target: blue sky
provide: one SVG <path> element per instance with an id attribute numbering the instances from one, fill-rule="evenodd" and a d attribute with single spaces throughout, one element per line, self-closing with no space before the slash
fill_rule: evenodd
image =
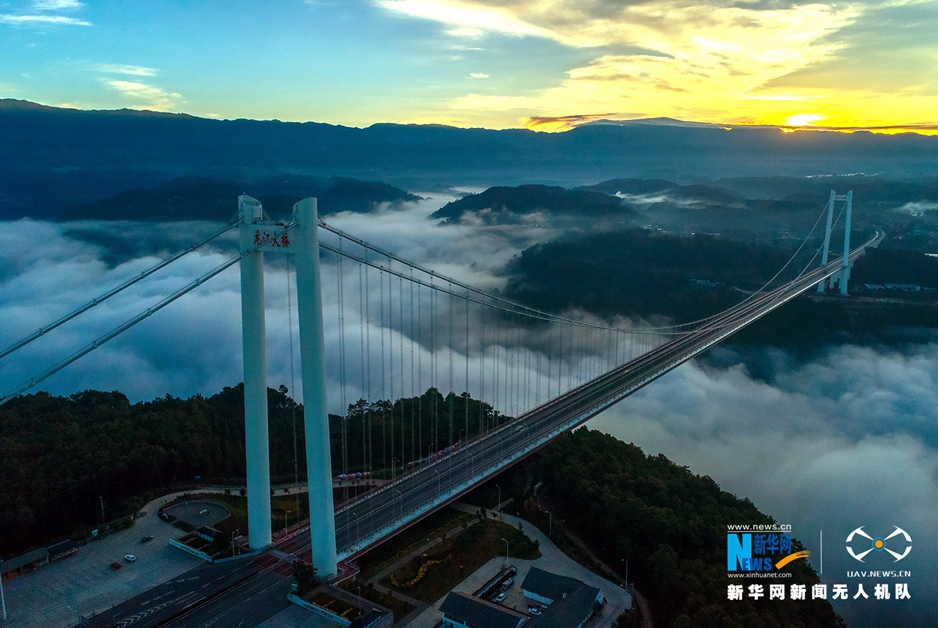
<path id="1" fill-rule="evenodd" d="M 381 122 L 440 123 L 498 128 L 536 125 L 530 119 L 541 118 L 540 129 L 564 129 L 566 116 L 627 118 L 664 115 L 683 119 L 732 124 L 755 123 L 859 127 L 936 125 L 938 107 L 938 2 L 897 0 L 884 3 L 823 4 L 762 0 L 670 0 L 666 2 L 626 2 L 611 0 L 379 0 L 243 2 L 0 0 L 0 96 L 82 108 L 145 108 L 227 118 L 310 120 L 358 126 Z"/>

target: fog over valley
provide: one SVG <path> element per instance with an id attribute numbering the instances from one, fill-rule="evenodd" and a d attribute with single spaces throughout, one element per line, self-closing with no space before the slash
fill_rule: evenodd
<path id="1" fill-rule="evenodd" d="M 795 533 L 813 552 L 819 530 L 824 530 L 824 582 L 843 582 L 845 569 L 855 569 L 841 542 L 855 527 L 887 531 L 895 524 L 910 532 L 915 549 L 902 566 L 910 570 L 911 604 L 880 603 L 873 613 L 858 613 L 856 604 L 835 605 L 852 626 L 875 626 L 885 616 L 908 626 L 928 626 L 922 610 L 938 603 L 938 585 L 923 576 L 938 558 L 932 521 L 938 509 L 938 338 L 926 328 L 914 343 L 832 342 L 804 352 L 755 344 L 718 346 L 643 389 L 587 423 L 653 454 L 660 452 L 696 473 L 709 475 L 726 490 L 748 498 L 780 522 L 793 524 Z M 25 218 L 1 223 L 0 242 L 0 342 L 4 347 L 223 226 L 211 221 L 44 221 Z M 67 396 L 84 389 L 119 390 L 134 402 L 162 396 L 211 395 L 242 380 L 240 282 L 235 266 L 33 389 Z M 347 211 L 325 216 L 326 223 L 415 263 L 490 292 L 506 291 L 512 281 L 512 260 L 535 245 L 553 241 L 568 242 L 613 228 L 645 226 L 647 205 L 662 201 L 647 196 L 625 199 L 638 209 L 623 206 L 623 221 L 606 222 L 544 210 L 515 212 L 511 220 L 491 219 L 496 213 L 465 212 L 453 220 L 428 216 L 459 201 L 463 192 L 414 192 L 420 200 L 379 204 L 368 214 Z M 23 381 L 231 257 L 237 250 L 233 231 L 0 362 L 0 379 L 10 387 Z M 291 381 L 290 324 L 296 325 L 296 293 L 288 296 L 286 259 L 268 254 L 266 277 L 268 385 L 286 385 L 301 400 L 298 336 L 293 333 L 295 384 Z M 322 263 L 330 411 L 336 413 L 368 392 L 356 376 L 340 384 L 337 291 L 339 268 L 332 253 L 322 253 Z M 355 316 L 362 278 L 358 265 L 347 261 L 340 266 L 346 292 L 345 329 L 353 343 L 345 358 L 350 372 L 360 367 L 359 329 L 396 346 L 415 339 L 393 311 L 393 329 L 382 332 L 376 306 L 367 321 Z M 516 368 L 530 370 L 523 381 L 544 381 L 546 364 L 536 358 L 547 332 L 518 327 L 502 342 L 523 356 Z M 565 314 L 622 328 L 659 325 L 669 317 L 604 316 L 568 309 Z M 480 396 L 480 360 L 494 370 L 495 355 L 469 351 L 469 393 Z M 445 374 L 450 354 L 442 342 L 431 348 L 425 333 L 418 357 L 428 366 L 434 356 Z M 577 347 L 579 354 L 565 357 L 571 369 L 595 357 L 586 346 Z M 459 340 L 453 392 L 465 390 Z M 429 302 L 418 298 L 424 329 L 430 329 Z M 475 322 L 465 333 L 475 348 L 480 332 Z M 408 396 L 416 385 L 408 379 L 402 391 Z M 400 289 L 396 279 L 389 284 L 396 295 Z"/>

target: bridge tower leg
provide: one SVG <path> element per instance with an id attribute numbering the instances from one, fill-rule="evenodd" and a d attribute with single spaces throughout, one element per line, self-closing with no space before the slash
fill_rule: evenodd
<path id="1" fill-rule="evenodd" d="M 844 252 L 840 277 L 840 295 L 848 295 L 848 281 L 850 273 L 850 266 L 849 259 L 852 212 L 852 190 L 847 193 L 844 244 Z"/>
<path id="2" fill-rule="evenodd" d="M 253 550 L 263 549 L 271 545 L 269 437 L 266 371 L 266 339 L 264 297 L 264 254 L 257 249 L 240 260 L 244 377 L 246 456 L 249 544 Z M 262 206 L 256 199 L 242 194 L 239 198 L 239 211 L 242 222 L 240 229 L 240 246 L 242 253 L 252 246 L 256 223 L 264 219 Z"/>
<path id="3" fill-rule="evenodd" d="M 337 574 L 337 554 L 328 417 L 326 404 L 325 351 L 319 256 L 317 199 L 307 197 L 293 206 L 298 225 L 295 229 L 297 298 L 299 325 L 310 513 L 310 532 L 313 562 L 319 577 L 328 577 Z"/>
<path id="4" fill-rule="evenodd" d="M 821 265 L 823 266 L 828 263 L 833 214 L 835 191 L 831 190 L 827 209 L 828 209 Z M 828 279 L 826 278 L 818 284 L 817 292 L 823 292 L 828 283 Z"/>

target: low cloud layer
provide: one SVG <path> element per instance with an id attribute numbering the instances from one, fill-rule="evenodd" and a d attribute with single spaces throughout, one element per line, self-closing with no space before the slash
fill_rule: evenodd
<path id="1" fill-rule="evenodd" d="M 172 253 L 220 228 L 212 223 L 47 223 L 28 220 L 6 223 L 0 235 L 0 320 L 0 346 L 5 347 L 145 270 Z M 88 388 L 119 389 L 135 401 L 170 393 L 174 395 L 211 394 L 242 379 L 239 269 L 233 267 L 116 339 L 43 382 L 39 389 L 66 395 Z M 551 234 L 546 228 L 498 228 L 479 226 L 440 227 L 425 217 L 453 198 L 440 196 L 409 205 L 405 212 L 385 208 L 376 215 L 341 214 L 329 217 L 330 224 L 441 273 L 487 290 L 501 287 L 505 280 L 494 274 L 518 251 Z M 190 255 L 12 355 L 0 361 L 0 379 L 6 392 L 228 259 L 236 250 L 231 236 L 220 239 L 218 249 L 210 247 Z M 290 384 L 287 267 L 286 258 L 267 255 L 266 283 L 269 385 Z M 328 364 L 337 365 L 336 264 L 333 256 L 323 256 L 323 287 L 326 315 L 326 330 L 332 350 Z M 346 291 L 349 334 L 361 328 L 353 308 L 357 303 L 357 266 L 345 261 Z M 372 300 L 379 300 L 377 271 L 371 270 Z M 380 319 L 373 315 L 371 321 L 376 344 L 380 345 Z M 296 326 L 296 294 L 292 294 L 292 321 Z M 298 357 L 298 338 L 294 334 L 294 350 Z M 392 286 L 397 293 L 400 285 L 396 278 Z M 331 409 L 339 412 L 336 396 Z M 301 398 L 299 375 L 295 385 Z M 330 380 L 339 379 L 332 369 Z"/>
<path id="2" fill-rule="evenodd" d="M 794 532 L 812 552 L 812 565 L 820 567 L 819 534 L 824 538 L 824 583 L 850 583 L 851 598 L 856 591 L 856 581 L 846 578 L 846 569 L 911 569 L 908 581 L 912 601 L 886 601 L 872 599 L 872 580 L 865 587 L 872 600 L 848 600 L 834 605 L 851 626 L 931 626 L 938 601 L 934 565 L 938 559 L 934 521 L 938 498 L 938 343 L 896 352 L 849 346 L 832 349 L 815 361 L 798 366 L 779 353 L 766 357 L 786 367 L 770 382 L 756 380 L 742 367 L 714 369 L 688 363 L 593 420 L 589 425 L 637 445 L 650 454 L 662 453 L 699 474 L 712 476 L 725 490 L 749 498 L 763 511 L 794 527 Z M 859 525 L 871 534 L 888 535 L 896 525 L 908 531 L 914 541 L 910 556 L 898 564 L 883 553 L 871 556 L 861 565 L 846 554 L 845 539 Z"/>
<path id="3" fill-rule="evenodd" d="M 830 584 L 845 582 L 845 570 L 864 567 L 845 554 L 844 539 L 856 527 L 887 534 L 895 524 L 911 533 L 914 550 L 899 566 L 910 571 L 911 601 L 849 600 L 836 606 L 852 626 L 929 626 L 938 604 L 933 565 L 938 561 L 933 518 L 938 509 L 938 342 L 899 351 L 840 346 L 804 365 L 775 350 L 761 356 L 772 376 L 755 379 L 742 366 L 716 367 L 689 362 L 593 420 L 589 425 L 641 446 L 649 454 L 660 452 L 697 473 L 711 475 L 725 490 L 751 498 L 760 509 L 794 526 L 796 535 L 814 552 L 820 530 L 824 532 L 824 580 Z M 0 245 L 0 346 L 4 347 L 153 265 L 156 261 L 219 228 L 212 223 L 50 223 L 22 220 L 2 224 Z M 83 389 L 120 390 L 136 402 L 164 395 L 211 394 L 242 381 L 240 286 L 238 268 L 232 268 L 110 343 L 34 388 L 66 396 Z M 490 291 L 505 285 L 498 272 L 517 251 L 557 234 L 540 226 L 436 225 L 425 217 L 451 199 L 439 195 L 397 211 L 386 208 L 372 216 L 345 214 L 329 217 L 329 223 L 408 259 Z M 425 342 L 411 353 L 411 321 L 397 309 L 385 313 L 394 330 L 381 329 L 377 271 L 370 271 L 370 320 L 360 320 L 358 266 L 344 261 L 347 404 L 370 387 L 373 399 L 380 396 L 381 380 L 377 372 L 363 385 L 360 366 L 363 328 L 374 355 L 380 355 L 382 338 L 390 361 L 393 347 L 396 375 L 384 381 L 385 396 L 409 394 L 430 383 L 435 357 L 437 385 L 449 389 L 448 299 L 437 300 L 440 333 L 432 355 L 427 293 L 412 333 Z M 187 258 L 0 362 L 0 378 L 6 391 L 229 258 L 235 251 L 232 237 Z M 478 353 L 478 323 L 470 326 L 469 388 L 475 398 L 483 393 L 480 375 L 485 372 L 484 397 L 506 412 L 536 404 L 556 382 L 558 358 L 549 366 L 543 350 L 552 331 L 506 325 L 498 338 L 489 318 L 485 357 Z M 288 309 L 286 260 L 269 253 L 266 276 L 269 386 L 290 385 L 289 314 L 296 318 L 295 292 Z M 341 409 L 342 388 L 338 368 L 337 268 L 333 256 L 325 254 L 323 266 L 331 412 Z M 464 302 L 456 301 L 453 391 L 463 392 L 466 378 Z M 564 357 L 564 386 L 598 364 L 595 352 L 582 341 Z M 738 364 L 741 360 L 726 349 L 716 348 L 712 364 Z M 517 347 L 513 361 L 505 359 L 505 346 Z M 390 286 L 396 295 L 402 286 L 395 277 Z M 301 397 L 298 357 L 296 391 Z M 294 354 L 298 356 L 298 336 L 293 336 Z M 411 382 L 411 355 L 417 366 Z M 532 393 L 517 397 L 525 385 Z"/>

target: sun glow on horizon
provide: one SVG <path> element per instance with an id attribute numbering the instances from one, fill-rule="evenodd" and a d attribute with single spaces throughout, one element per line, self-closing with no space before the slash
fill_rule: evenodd
<path id="1" fill-rule="evenodd" d="M 799 114 L 791 116 L 786 119 L 786 125 L 794 127 L 808 126 L 815 122 L 826 119 L 826 116 L 810 113 L 803 114 Z"/>

